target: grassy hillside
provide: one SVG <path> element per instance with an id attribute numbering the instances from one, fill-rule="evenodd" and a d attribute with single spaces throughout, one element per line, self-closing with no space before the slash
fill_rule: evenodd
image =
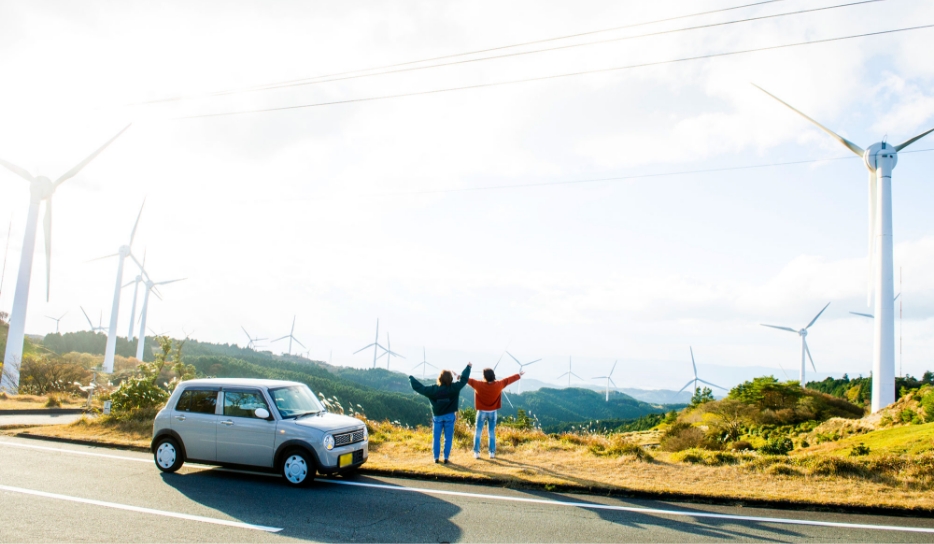
<path id="1" fill-rule="evenodd" d="M 605 394 L 586 389 L 571 388 L 561 389 L 542 388 L 536 391 L 524 393 L 520 395 L 508 395 L 512 405 L 504 401 L 500 415 L 505 416 L 515 416 L 520 408 L 536 418 L 545 432 L 560 432 L 568 423 L 579 422 L 588 422 L 596 420 L 627 420 L 636 419 L 649 414 L 658 414 L 666 412 L 666 407 L 646 403 L 619 392 L 611 392 L 608 403 L 605 399 Z"/>

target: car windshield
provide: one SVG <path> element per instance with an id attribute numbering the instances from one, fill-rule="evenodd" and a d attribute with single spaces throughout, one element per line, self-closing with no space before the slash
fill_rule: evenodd
<path id="1" fill-rule="evenodd" d="M 293 386 L 270 390 L 271 395 L 282 418 L 284 419 L 322 412 L 324 408 L 319 401 L 308 387 L 304 385 Z"/>

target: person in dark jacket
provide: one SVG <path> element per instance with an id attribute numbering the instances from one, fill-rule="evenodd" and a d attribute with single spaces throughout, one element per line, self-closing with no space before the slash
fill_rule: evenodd
<path id="1" fill-rule="evenodd" d="M 459 402 L 460 391 L 468 384 L 472 364 L 468 363 L 458 381 L 454 383 L 454 377 L 452 372 L 448 370 L 441 371 L 437 379 L 437 385 L 425 386 L 414 377 L 409 375 L 409 378 L 412 388 L 418 393 L 428 398 L 431 404 L 433 427 L 433 451 L 435 463 L 440 463 L 441 436 L 443 432 L 445 438 L 444 449 L 444 463 L 448 463 L 454 436 L 454 425 Z"/>

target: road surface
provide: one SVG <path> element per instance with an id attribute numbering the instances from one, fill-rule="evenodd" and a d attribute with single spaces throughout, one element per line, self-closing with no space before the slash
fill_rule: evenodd
<path id="1" fill-rule="evenodd" d="M 929 519 L 731 507 L 513 490 L 480 486 L 372 477 L 321 479 L 307 489 L 289 489 L 276 477 L 186 465 L 176 474 L 161 474 L 148 454 L 4 437 L 0 439 L 0 497 L 3 513 L 0 523 L 0 542 L 80 541 L 163 542 L 190 541 L 264 542 L 302 540 L 334 542 L 357 541 L 452 542 L 456 541 L 511 542 L 671 542 L 724 540 L 879 542 L 934 542 L 934 520 Z"/>

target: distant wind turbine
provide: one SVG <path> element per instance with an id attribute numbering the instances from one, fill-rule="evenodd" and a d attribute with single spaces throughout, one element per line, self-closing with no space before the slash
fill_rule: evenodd
<path id="1" fill-rule="evenodd" d="M 289 339 L 289 343 L 288 354 L 291 355 L 292 343 L 293 341 L 298 344 L 304 348 L 307 347 L 298 340 L 298 339 L 294 337 L 294 332 L 296 317 L 298 316 L 293 316 L 293 323 L 290 332 L 290 334 L 276 339 L 272 340 L 272 342 L 276 342 L 285 339 Z"/>
<path id="2" fill-rule="evenodd" d="M 413 371 L 421 366 L 423 370 L 422 374 L 423 378 L 427 377 L 427 367 L 429 366 L 436 369 L 438 368 L 427 361 L 426 352 L 423 346 L 423 361 L 419 363 L 413 367 Z"/>
<path id="3" fill-rule="evenodd" d="M 387 362 L 386 367 L 388 371 L 390 368 L 390 360 L 392 356 L 395 356 L 404 359 L 406 358 L 396 353 L 391 350 L 391 343 L 388 331 L 386 334 L 387 338 L 387 345 L 382 354 L 378 358 L 386 357 Z"/>
<path id="4" fill-rule="evenodd" d="M 898 153 L 920 139 L 931 133 L 934 129 L 927 130 L 894 146 L 883 140 L 864 149 L 837 134 L 765 90 L 759 89 L 818 127 L 856 155 L 860 156 L 869 171 L 869 249 L 868 253 L 869 279 L 868 299 L 874 298 L 874 335 L 872 392 L 871 409 L 873 413 L 895 402 L 894 286 L 892 211 L 892 175 L 898 160 Z"/>
<path id="5" fill-rule="evenodd" d="M 57 318 L 50 316 L 45 316 L 48 318 L 55 321 L 56 323 L 56 334 L 60 333 L 59 332 L 59 326 L 60 322 L 65 316 L 68 312 L 65 313 L 61 315 L 63 316 Z"/>
<path id="6" fill-rule="evenodd" d="M 161 300 L 162 298 L 158 291 L 157 286 L 165 285 L 180 281 L 188 278 L 183 278 L 159 282 L 153 282 L 147 275 L 144 287 L 145 287 L 144 298 L 142 308 L 140 315 L 140 322 L 139 335 L 137 347 L 137 359 L 141 361 L 143 360 L 145 341 L 146 341 L 145 334 L 148 309 L 149 295 L 151 293 Z"/>
<path id="7" fill-rule="evenodd" d="M 568 388 L 571 384 L 571 378 L 572 376 L 582 380 L 582 378 L 574 373 L 573 374 L 572 367 L 572 359 L 569 355 L 569 371 L 559 376 L 558 379 L 560 379 L 565 376 L 569 377 L 568 378 Z"/>
<path id="8" fill-rule="evenodd" d="M 376 324 L 376 332 L 374 342 L 354 352 L 353 355 L 361 352 L 372 347 L 374 351 L 373 352 L 373 364 L 372 368 L 376 368 L 376 362 L 379 356 L 378 351 L 380 349 L 386 350 L 388 349 L 379 344 L 378 340 L 379 324 L 379 319 L 377 319 Z"/>
<path id="9" fill-rule="evenodd" d="M 127 337 L 128 341 L 134 337 L 135 332 L 134 330 L 136 311 L 139 284 L 145 281 L 143 276 L 147 274 L 145 269 L 146 257 L 146 252 L 144 249 L 143 260 L 139 267 L 139 271 L 137 275 L 133 280 L 123 285 L 124 289 L 132 284 L 134 286 L 133 293 L 134 291 L 130 314 L 131 318 L 129 324 L 129 331 Z"/>
<path id="10" fill-rule="evenodd" d="M 606 403 L 609 399 L 610 385 L 611 383 L 615 389 L 617 387 L 615 383 L 612 379 L 612 375 L 615 370 L 618 360 L 613 362 L 614 363 L 608 375 L 604 376 L 594 377 L 593 379 L 606 379 Z"/>
<path id="11" fill-rule="evenodd" d="M 91 331 L 95 333 L 102 332 L 106 330 L 102 325 L 102 311 L 99 321 L 99 325 L 95 327 L 93 323 L 82 307 L 79 307 L 86 318 L 89 324 Z"/>
<path id="12" fill-rule="evenodd" d="M 252 337 L 248 331 L 241 325 L 241 328 L 248 338 L 248 342 L 247 347 L 249 349 L 254 349 L 256 346 L 256 342 L 264 340 L 267 340 L 267 338 Z"/>
<path id="13" fill-rule="evenodd" d="M 716 387 L 722 390 L 729 391 L 723 387 L 706 381 L 699 378 L 698 375 L 696 363 L 694 358 L 693 351 L 692 347 L 689 347 L 691 355 L 692 365 L 693 366 L 694 378 L 685 384 L 677 393 L 681 393 L 686 388 L 693 383 L 694 385 L 693 391 L 696 392 L 698 389 L 698 383 L 702 383 L 714 387 Z"/>
<path id="14" fill-rule="evenodd" d="M 524 372 L 524 367 L 541 361 L 543 359 L 539 359 L 529 362 L 525 363 L 521 363 L 517 358 L 507 351 L 506 352 L 516 363 L 519 366 L 520 372 Z M 519 380 L 517 387 L 517 393 L 521 395 L 521 388 L 522 380 Z"/>
<path id="15" fill-rule="evenodd" d="M 57 189 L 66 181 L 76 175 L 129 127 L 125 128 L 86 158 L 53 182 L 46 176 L 33 176 L 25 169 L 0 159 L 0 165 L 29 182 L 31 196 L 28 211 L 15 292 L 9 323 L 2 378 L 0 382 L 0 390 L 13 394 L 18 393 L 19 379 L 19 369 L 21 364 L 29 291 L 40 205 L 45 200 L 45 214 L 43 220 L 46 260 L 46 300 L 49 301 L 50 282 L 52 207 L 52 197 Z"/>
<path id="16" fill-rule="evenodd" d="M 503 397 L 512 408 L 516 408 L 515 407 L 509 398 L 505 390 L 504 391 L 503 389 L 502 394 Z M 507 352 L 504 350 L 500 357 L 497 361 L 493 368 L 494 372 L 494 374 L 503 357 Z"/>
<path id="17" fill-rule="evenodd" d="M 815 373 L 816 367 L 807 345 L 806 338 L 808 334 L 808 330 L 818 319 L 830 304 L 829 302 L 811 321 L 807 326 L 799 330 L 787 327 L 763 324 L 760 325 L 781 330 L 784 330 L 798 334 L 801 339 L 801 363 L 799 381 L 801 388 L 805 386 L 806 361 L 805 357 L 809 358 Z"/>

